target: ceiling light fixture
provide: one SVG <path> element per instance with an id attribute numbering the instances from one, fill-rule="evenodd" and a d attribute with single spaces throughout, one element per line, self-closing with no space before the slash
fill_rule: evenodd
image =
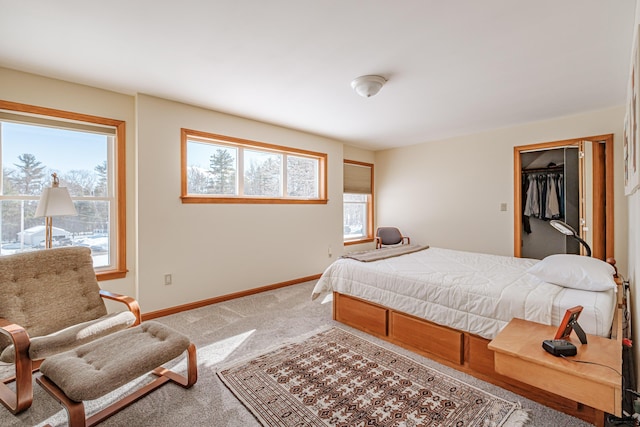
<path id="1" fill-rule="evenodd" d="M 376 95 L 387 81 L 384 77 L 376 75 L 364 75 L 366 76 L 361 76 L 355 79 L 350 83 L 352 87 L 358 95 L 367 98 Z"/>

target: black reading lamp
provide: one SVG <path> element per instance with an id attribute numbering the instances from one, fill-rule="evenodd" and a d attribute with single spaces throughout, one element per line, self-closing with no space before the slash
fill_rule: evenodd
<path id="1" fill-rule="evenodd" d="M 581 238 L 579 236 L 575 229 L 569 225 L 562 221 L 558 220 L 552 220 L 548 223 L 554 228 L 565 235 L 574 237 L 577 240 L 583 245 L 586 251 L 586 256 L 591 256 L 591 250 L 588 244 Z"/>

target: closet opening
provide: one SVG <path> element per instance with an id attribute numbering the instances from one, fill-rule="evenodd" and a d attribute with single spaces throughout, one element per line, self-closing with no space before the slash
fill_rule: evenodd
<path id="1" fill-rule="evenodd" d="M 514 256 L 541 259 L 548 255 L 562 253 L 584 254 L 584 249 L 576 239 L 559 233 L 548 224 L 551 219 L 561 219 L 580 233 L 580 237 L 588 243 L 592 251 L 592 256 L 602 259 L 613 257 L 613 134 L 597 136 L 514 147 Z"/>

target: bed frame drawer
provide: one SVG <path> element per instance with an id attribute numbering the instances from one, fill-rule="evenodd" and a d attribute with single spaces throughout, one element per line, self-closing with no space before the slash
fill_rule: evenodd
<path id="1" fill-rule="evenodd" d="M 469 367 L 475 371 L 488 375 L 495 375 L 494 360 L 494 352 L 488 349 L 489 340 L 471 335 L 468 335 L 466 344 L 467 349 L 466 354 L 467 360 Z"/>
<path id="2" fill-rule="evenodd" d="M 464 337 L 462 332 L 425 322 L 424 320 L 415 318 L 402 313 L 391 311 L 390 314 L 389 337 L 421 351 L 436 355 L 454 363 L 462 365 L 464 361 L 463 345 Z"/>
<path id="3" fill-rule="evenodd" d="M 388 334 L 387 323 L 388 325 L 388 309 L 356 298 L 340 294 L 334 292 L 334 304 L 333 309 L 334 320 L 350 325 L 375 335 L 386 337 Z"/>

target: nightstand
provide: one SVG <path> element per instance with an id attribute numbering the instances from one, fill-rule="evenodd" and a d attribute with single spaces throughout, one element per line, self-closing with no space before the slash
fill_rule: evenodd
<path id="1" fill-rule="evenodd" d="M 553 356 L 542 349 L 542 341 L 554 337 L 557 327 L 540 324 L 519 319 L 513 319 L 487 347 L 494 352 L 495 371 L 500 374 L 549 392 L 559 395 L 604 412 L 620 416 L 622 411 L 622 346 L 619 341 L 596 336 L 588 335 L 588 344 L 582 345 L 574 334 L 570 340 L 579 348 L 576 356 L 566 358 Z M 586 361 L 599 364 L 578 363 L 574 361 Z"/>

